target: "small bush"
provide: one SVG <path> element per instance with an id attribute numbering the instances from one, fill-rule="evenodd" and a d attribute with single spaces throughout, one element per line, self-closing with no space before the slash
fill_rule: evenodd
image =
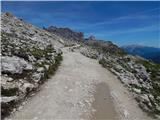
<path id="1" fill-rule="evenodd" d="M 55 73 L 58 68 L 58 66 L 62 63 L 60 62 L 64 59 L 63 58 L 60 53 L 57 57 L 56 55 L 55 62 L 53 59 L 53 61 L 50 65 L 48 70 L 45 71 L 44 76 L 42 79 L 45 80 L 49 78 L 49 77 Z M 43 81 L 42 82 L 43 84 Z"/>
<path id="2" fill-rule="evenodd" d="M 34 57 L 38 59 L 42 58 L 45 54 L 44 50 L 39 49 L 35 48 L 34 47 L 31 51 L 31 53 Z"/>
<path id="3" fill-rule="evenodd" d="M 18 90 L 18 88 L 3 89 L 5 88 L 1 87 L 1 88 L 1 95 L 6 96 L 13 96 L 17 94 Z"/>

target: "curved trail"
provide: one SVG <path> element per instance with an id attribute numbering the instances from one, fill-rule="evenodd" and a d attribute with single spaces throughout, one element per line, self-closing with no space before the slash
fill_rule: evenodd
<path id="1" fill-rule="evenodd" d="M 139 108 L 136 104 L 135 100 L 133 98 L 123 86 L 115 76 L 105 69 L 101 67 L 96 60 L 93 60 L 84 56 L 77 52 L 70 52 L 66 49 L 64 49 L 63 60 L 62 64 L 59 68 L 55 75 L 50 79 L 41 87 L 41 91 L 39 92 L 26 103 L 21 110 L 18 111 L 11 115 L 9 119 L 18 120 L 52 120 L 63 119 L 67 120 L 94 119 L 117 120 L 115 119 L 132 120 L 136 119 L 139 120 L 146 119 L 150 120 Z M 96 85 L 100 84 L 105 83 L 108 91 L 109 89 L 110 91 L 103 94 L 109 94 L 111 91 L 112 98 L 114 105 L 111 101 L 110 104 L 106 109 L 110 115 L 100 118 L 93 115 L 95 111 L 92 104 L 96 97 L 94 95 L 96 91 Z M 96 99 L 95 102 L 96 105 Z M 115 105 L 115 108 L 113 106 Z M 115 111 L 116 107 L 116 113 Z"/>

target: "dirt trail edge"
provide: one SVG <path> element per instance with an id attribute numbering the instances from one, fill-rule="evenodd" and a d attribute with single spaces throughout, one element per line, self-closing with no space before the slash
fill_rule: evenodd
<path id="1" fill-rule="evenodd" d="M 121 119 L 124 120 L 152 120 L 145 115 L 137 105 L 133 98 L 123 86 L 117 78 L 106 69 L 102 68 L 97 61 L 86 57 L 77 52 L 69 52 L 67 48 L 62 51 L 64 52 L 63 56 L 63 60 L 62 64 L 56 74 L 43 85 L 42 86 L 40 92 L 29 100 L 27 102 L 21 109 L 13 114 L 7 119 L 16 120 L 55 120 L 60 119 L 69 120 L 96 119 L 96 115 L 93 114 L 97 111 L 102 108 L 93 108 L 96 106 L 96 99 L 95 94 L 98 90 L 96 86 L 101 83 L 105 83 L 107 88 L 103 89 L 99 88 L 106 95 L 112 98 L 101 98 L 108 102 L 112 102 L 104 109 L 113 114 L 107 118 L 107 116 L 102 119 L 109 120 Z M 106 94 L 105 90 L 110 90 L 106 92 Z M 94 105 L 92 104 L 94 101 Z M 104 95 L 99 95 L 102 96 Z M 97 100 L 100 101 L 102 100 Z"/>

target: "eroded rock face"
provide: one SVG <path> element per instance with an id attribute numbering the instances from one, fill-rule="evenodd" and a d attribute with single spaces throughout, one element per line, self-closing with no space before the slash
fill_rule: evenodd
<path id="1" fill-rule="evenodd" d="M 21 101 L 26 98 L 26 97 L 31 91 L 36 90 L 40 84 L 44 82 L 44 80 L 48 78 L 50 74 L 54 72 L 58 66 L 59 63 L 61 59 L 61 53 L 62 55 L 61 47 L 63 46 L 62 42 L 63 40 L 59 37 L 55 35 L 53 35 L 46 31 L 38 28 L 19 19 L 15 17 L 9 13 L 3 13 L 1 16 L 2 21 L 2 25 L 1 30 L 2 31 L 1 38 L 2 45 L 1 48 L 2 54 L 1 61 L 2 79 L 1 81 L 2 85 L 1 90 L 2 94 L 2 118 L 10 113 L 17 103 Z"/>
<path id="2" fill-rule="evenodd" d="M 106 54 L 108 53 L 115 54 L 124 54 L 124 51 L 117 46 L 112 43 L 111 41 L 97 40 L 96 39 L 94 36 L 91 36 L 85 40 L 85 44 L 95 49 L 99 52 Z"/>

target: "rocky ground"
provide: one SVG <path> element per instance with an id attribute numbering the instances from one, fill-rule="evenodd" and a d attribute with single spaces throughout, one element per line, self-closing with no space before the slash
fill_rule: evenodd
<path id="1" fill-rule="evenodd" d="M 133 58 L 133 56 L 127 55 L 126 56 L 116 59 L 116 58 L 108 60 L 108 56 L 103 58 L 99 61 L 101 65 L 109 69 L 110 69 L 111 72 L 118 76 L 119 80 L 132 92 L 140 107 L 150 115 L 154 117 L 155 117 L 159 118 L 160 112 L 160 98 L 159 100 L 160 92 L 160 82 L 159 80 L 160 66 L 153 63 L 147 62 L 147 61 L 140 58 Z"/>
<path id="2" fill-rule="evenodd" d="M 41 91 L 31 99 L 27 101 L 27 103 L 20 108 L 20 110 L 11 115 L 8 119 L 27 119 L 32 120 L 45 119 L 77 119 L 77 120 L 95 119 L 97 120 L 97 116 L 93 116 L 100 108 L 95 109 L 92 104 L 94 100 L 95 104 L 98 101 L 95 99 L 94 94 L 97 91 L 96 86 L 101 83 L 108 85 L 106 86 L 109 91 L 104 91 L 104 94 L 108 94 L 107 96 L 111 98 L 114 102 L 106 101 L 110 98 L 102 98 L 104 102 L 109 102 L 110 105 L 105 108 L 112 115 L 98 117 L 99 119 L 122 120 L 151 120 L 137 105 L 133 98 L 133 97 L 114 75 L 99 65 L 97 60 L 90 59 L 82 55 L 78 52 L 71 52 L 68 48 L 64 48 L 63 55 L 64 55 L 64 59 L 59 69 L 54 76 L 50 79 L 41 87 Z"/>
<path id="3" fill-rule="evenodd" d="M 21 100 L 22 102 L 31 91 L 35 91 L 39 86 L 42 83 L 52 74 L 55 72 L 62 58 L 61 54 L 62 54 L 61 50 L 59 49 L 62 45 L 61 41 L 57 36 L 53 36 L 51 35 L 47 32 L 35 27 L 34 26 L 23 21 L 13 16 L 10 13 L 6 13 L 1 15 L 2 20 L 1 37 L 1 50 L 2 54 L 1 59 L 1 73 L 2 71 L 1 80 L 1 110 L 2 118 L 8 115 L 12 110 L 14 108 L 20 103 Z"/>
<path id="4" fill-rule="evenodd" d="M 102 42 L 98 40 L 96 44 L 94 40 L 94 45 L 92 41 L 91 44 L 87 42 L 87 46 L 83 47 L 82 46 L 75 49 L 79 50 L 82 54 L 90 58 L 98 59 L 100 64 L 104 67 L 108 69 L 114 74 L 118 77 L 118 78 L 129 90 L 131 92 L 141 108 L 151 116 L 155 118 L 160 118 L 160 98 L 159 100 L 160 94 L 160 69 L 160 65 L 158 64 L 153 63 L 137 56 L 128 55 L 119 49 L 119 51 L 117 47 L 118 52 L 110 52 L 110 50 L 105 49 L 104 51 L 101 46 L 102 44 L 105 48 L 104 44 L 98 42 Z M 112 46 L 111 48 L 114 48 L 115 46 L 111 44 L 108 44 Z M 108 47 L 108 45 L 105 46 Z"/>

